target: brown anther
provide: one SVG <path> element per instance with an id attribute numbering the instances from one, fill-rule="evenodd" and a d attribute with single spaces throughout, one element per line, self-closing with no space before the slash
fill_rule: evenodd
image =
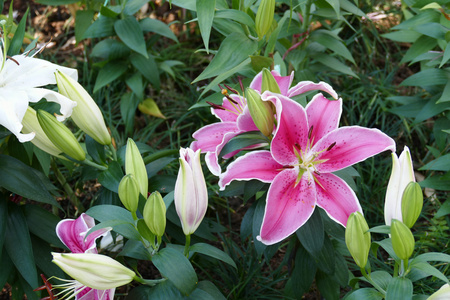
<path id="1" fill-rule="evenodd" d="M 326 150 L 326 151 L 330 151 L 336 144 L 336 142 L 333 142 Z"/>
<path id="2" fill-rule="evenodd" d="M 313 130 L 313 126 L 311 126 L 308 133 L 308 139 L 311 139 L 312 132 Z"/>
<path id="3" fill-rule="evenodd" d="M 216 109 L 219 109 L 224 110 L 226 109 L 221 106 L 211 102 L 207 101 L 205 102 L 210 105 L 212 107 Z"/>
<path id="4" fill-rule="evenodd" d="M 297 151 L 301 151 L 301 146 L 297 143 L 295 143 L 294 147 L 295 147 Z"/>
<path id="5" fill-rule="evenodd" d="M 235 94 L 239 94 L 237 90 L 233 89 L 233 88 L 226 84 L 224 84 L 226 88 Z"/>
<path id="6" fill-rule="evenodd" d="M 11 60 L 17 64 L 19 67 L 20 65 L 16 60 L 9 56 L 6 57 Z"/>
<path id="7" fill-rule="evenodd" d="M 320 172 L 319 173 L 316 169 L 314 172 L 314 173 L 319 176 L 321 175 Z"/>
<path id="8" fill-rule="evenodd" d="M 238 102 L 232 99 L 229 95 L 225 95 L 226 98 L 231 102 L 237 105 L 238 105 Z"/>
<path id="9" fill-rule="evenodd" d="M 245 91 L 242 81 L 240 77 L 238 77 L 239 84 L 242 91 L 243 94 Z"/>

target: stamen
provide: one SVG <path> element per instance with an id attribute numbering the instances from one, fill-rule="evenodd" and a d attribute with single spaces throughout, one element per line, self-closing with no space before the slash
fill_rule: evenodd
<path id="1" fill-rule="evenodd" d="M 239 105 L 239 103 L 231 98 L 229 95 L 225 95 L 226 98 L 231 102 L 237 105 Z"/>
<path id="2" fill-rule="evenodd" d="M 315 170 L 314 169 L 314 173 L 319 176 L 322 174 L 318 171 L 316 170 Z"/>
<path id="3" fill-rule="evenodd" d="M 19 67 L 20 65 L 16 60 L 9 56 L 6 57 L 11 60 L 17 64 Z"/>
<path id="4" fill-rule="evenodd" d="M 336 142 L 333 142 L 326 150 L 326 151 L 330 151 L 336 144 Z"/>
<path id="5" fill-rule="evenodd" d="M 242 92 L 243 94 L 245 91 L 242 81 L 240 77 L 238 77 L 239 84 Z"/>
<path id="6" fill-rule="evenodd" d="M 233 89 L 233 88 L 226 84 L 224 84 L 226 88 L 235 94 L 239 94 L 237 90 Z"/>
<path id="7" fill-rule="evenodd" d="M 32 291 L 40 291 L 46 289 L 49 295 L 49 296 L 42 298 L 42 300 L 55 300 L 56 298 L 52 291 L 53 288 L 51 284 L 46 278 L 44 274 L 40 274 L 41 277 L 44 283 L 44 285 L 37 288 Z"/>
<path id="8" fill-rule="evenodd" d="M 312 132 L 313 130 L 313 126 L 311 126 L 308 133 L 308 139 L 311 139 Z"/>
<path id="9" fill-rule="evenodd" d="M 210 105 L 212 107 L 216 109 L 226 110 L 225 109 L 225 108 L 220 105 L 218 105 L 214 103 L 207 101 L 205 102 Z"/>
<path id="10" fill-rule="evenodd" d="M 221 89 L 221 91 L 222 95 L 227 96 L 228 96 L 228 90 L 226 89 Z"/>

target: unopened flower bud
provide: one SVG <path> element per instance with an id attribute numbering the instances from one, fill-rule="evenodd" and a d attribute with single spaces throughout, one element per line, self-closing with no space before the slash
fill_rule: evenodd
<path id="1" fill-rule="evenodd" d="M 166 207 L 162 197 L 160 193 L 156 191 L 151 194 L 147 200 L 144 208 L 143 213 L 144 220 L 151 232 L 157 236 L 161 237 L 164 233 L 166 225 Z"/>
<path id="2" fill-rule="evenodd" d="M 147 197 L 148 189 L 148 179 L 145 164 L 137 146 L 132 139 L 128 139 L 126 148 L 125 163 L 125 168 L 126 174 L 133 174 L 138 184 L 140 193 L 145 197 Z"/>
<path id="3" fill-rule="evenodd" d="M 275 78 L 271 72 L 267 69 L 265 67 L 262 71 L 262 79 L 261 90 L 261 94 L 266 91 L 269 91 L 275 93 L 281 94 L 281 91 L 279 86 Z"/>
<path id="4" fill-rule="evenodd" d="M 267 101 L 262 101 L 260 94 L 251 88 L 247 88 L 245 93 L 247 101 L 248 108 L 254 122 L 257 127 L 265 136 L 269 136 L 272 134 L 274 127 L 274 113 L 272 109 L 271 103 Z"/>
<path id="5" fill-rule="evenodd" d="M 127 268 L 115 260 L 107 256 L 98 254 L 86 253 L 69 253 L 65 254 L 61 253 L 52 253 L 53 257 L 52 261 L 56 264 L 66 273 L 76 280 L 84 285 L 94 289 L 105 290 L 118 287 L 130 283 L 136 276 L 135 272 Z"/>
<path id="6" fill-rule="evenodd" d="M 258 9 L 255 20 L 256 31 L 259 39 L 260 40 L 267 34 L 272 25 L 274 19 L 275 7 L 275 0 L 262 0 Z"/>
<path id="7" fill-rule="evenodd" d="M 37 110 L 37 118 L 42 129 L 51 142 L 59 149 L 66 154 L 74 159 L 80 161 L 84 161 L 86 157 L 86 154 L 79 143 L 76 138 L 73 134 L 64 124 L 60 122 L 53 116 L 49 113 L 42 110 Z"/>
<path id="8" fill-rule="evenodd" d="M 402 197 L 402 204 L 401 209 L 402 213 L 403 223 L 410 228 L 414 225 L 418 218 L 422 210 L 423 204 L 423 196 L 421 188 L 419 184 L 415 182 L 410 182 L 406 187 Z"/>
<path id="9" fill-rule="evenodd" d="M 364 268 L 367 263 L 369 252 L 371 244 L 371 238 L 369 228 L 365 219 L 360 212 L 354 212 L 349 216 L 345 232 L 345 241 L 348 249 L 353 258 L 356 263 L 360 268 Z"/>
<path id="10" fill-rule="evenodd" d="M 140 193 L 138 184 L 133 174 L 126 174 L 122 179 L 119 185 L 118 190 L 118 194 L 121 201 L 125 208 L 131 212 L 135 213 L 138 207 Z"/>
<path id="11" fill-rule="evenodd" d="M 77 106 L 73 108 L 72 118 L 78 127 L 99 143 L 103 145 L 107 145 L 111 144 L 111 137 L 106 127 L 102 113 L 98 106 L 89 94 L 77 81 L 61 72 L 57 71 L 55 74 L 58 87 L 59 93 L 76 102 Z"/>
<path id="12" fill-rule="evenodd" d="M 412 254 L 415 246 L 415 241 L 413 236 L 409 228 L 405 224 L 398 220 L 393 219 L 391 223 L 391 233 L 392 245 L 394 250 L 396 254 L 400 259 L 405 260 L 409 258 Z"/>

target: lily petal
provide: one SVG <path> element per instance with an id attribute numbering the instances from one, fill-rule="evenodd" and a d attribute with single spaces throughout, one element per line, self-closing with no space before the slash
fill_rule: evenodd
<path id="1" fill-rule="evenodd" d="M 257 238 L 266 245 L 274 244 L 284 239 L 293 233 L 305 223 L 310 217 L 314 211 L 316 199 L 316 189 L 312 177 L 311 179 L 306 171 L 297 185 L 295 184 L 299 170 L 291 169 L 286 169 L 277 175 L 273 181 L 268 191 L 266 207 L 260 234 Z"/>
<path id="2" fill-rule="evenodd" d="M 290 98 L 310 91 L 316 90 L 320 90 L 325 92 L 331 95 L 334 99 L 338 99 L 338 95 L 337 94 L 331 86 L 327 83 L 323 82 L 315 83 L 311 81 L 301 81 L 295 86 L 291 88 L 286 96 Z"/>
<path id="3" fill-rule="evenodd" d="M 33 139 L 35 135 L 34 133 L 23 134 L 21 131 L 23 127 L 22 122 L 24 116 L 28 106 L 28 98 L 26 93 L 20 90 L 16 91 L 11 90 L 3 88 L 0 94 L 0 124 L 6 128 L 14 134 L 18 138 L 21 143 L 29 141 Z"/>
<path id="4" fill-rule="evenodd" d="M 230 164 L 225 172 L 220 175 L 219 184 L 220 190 L 224 190 L 227 185 L 234 180 L 241 180 L 246 181 L 256 179 L 268 183 L 272 182 L 277 175 L 281 170 L 283 166 L 281 165 L 273 159 L 269 151 L 263 150 L 258 151 L 254 151 L 246 154 L 240 157 Z"/>
<path id="5" fill-rule="evenodd" d="M 293 81 L 294 77 L 294 72 L 291 72 L 291 75 L 287 76 L 280 76 L 280 74 L 279 73 L 275 71 L 271 71 L 271 73 L 274 77 L 280 89 L 282 95 L 288 96 L 289 89 Z M 261 92 L 262 82 L 262 72 L 259 72 L 254 78 L 251 83 L 249 87 L 260 92 Z"/>
<path id="6" fill-rule="evenodd" d="M 222 143 L 225 134 L 231 132 L 239 132 L 239 130 L 234 122 L 219 122 L 211 124 L 205 126 L 193 133 L 193 138 L 197 140 L 193 142 L 190 147 L 194 151 L 200 149 L 204 152 L 209 151 L 216 151 L 217 146 Z"/>
<path id="7" fill-rule="evenodd" d="M 223 102 L 222 106 L 226 110 L 222 109 L 212 108 L 211 109 L 212 114 L 216 116 L 218 118 L 223 122 L 236 122 L 237 119 L 239 115 L 242 111 L 241 110 L 242 107 L 246 106 L 246 102 L 244 98 L 244 97 L 235 94 L 231 94 L 229 97 L 233 100 L 239 104 L 233 103 L 230 101 L 225 97 L 223 98 Z"/>
<path id="8" fill-rule="evenodd" d="M 364 160 L 372 156 L 387 150 L 395 151 L 395 143 L 393 139 L 377 129 L 372 129 L 356 126 L 349 126 L 339 128 L 329 133 L 314 145 L 311 151 L 316 153 L 323 151 L 317 156 L 317 160 L 325 160 L 324 162 L 317 165 L 317 171 L 321 173 L 327 173 L 339 170 Z"/>
<path id="9" fill-rule="evenodd" d="M 238 116 L 236 123 L 238 128 L 242 131 L 259 131 L 258 127 L 255 124 L 249 110 L 248 106 L 245 106 L 245 107 L 242 114 Z"/>
<path id="10" fill-rule="evenodd" d="M 346 226 L 350 214 L 357 211 L 363 213 L 359 202 L 353 190 L 348 186 L 346 182 L 334 174 L 326 173 L 315 177 L 320 183 L 316 185 L 317 195 L 317 205 L 326 211 L 329 217 L 341 225 Z"/>
<path id="11" fill-rule="evenodd" d="M 82 291 L 77 294 L 75 298 L 77 300 L 112 300 L 114 299 L 115 289 L 103 290 L 91 289 L 93 288 L 88 287 L 84 287 Z"/>
<path id="12" fill-rule="evenodd" d="M 60 108 L 61 116 L 57 116 L 58 121 L 62 121 L 71 115 L 74 107 L 77 106 L 77 103 L 62 95 L 56 92 L 47 89 L 39 88 L 31 88 L 29 89 L 23 90 L 28 94 L 28 98 L 30 102 L 34 103 L 39 101 L 44 98 L 48 101 L 53 102 L 60 104 Z"/>
<path id="13" fill-rule="evenodd" d="M 326 98 L 321 94 L 316 94 L 306 107 L 306 111 L 308 119 L 309 125 L 313 127 L 311 134 L 311 139 L 313 139 L 313 144 L 318 141 L 324 136 L 328 133 L 338 128 L 339 122 L 341 116 L 342 110 L 342 99 L 338 99 L 337 101 L 331 101 Z"/>
<path id="14" fill-rule="evenodd" d="M 308 130 L 309 130 L 307 117 L 305 109 L 298 103 L 284 96 L 265 91 L 262 96 L 263 101 L 271 101 L 276 105 L 277 121 L 278 125 L 271 146 L 271 151 L 274 158 L 277 162 L 283 165 L 292 165 L 298 162 L 298 159 L 294 151 L 294 146 L 299 153 L 301 149 L 305 152 L 308 138 Z"/>

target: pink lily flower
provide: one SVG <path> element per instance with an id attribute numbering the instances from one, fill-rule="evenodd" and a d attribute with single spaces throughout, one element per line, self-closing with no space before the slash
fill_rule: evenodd
<path id="1" fill-rule="evenodd" d="M 205 159 L 207 165 L 209 169 L 214 175 L 219 176 L 222 172 L 218 160 L 218 156 L 225 145 L 229 141 L 234 137 L 242 133 L 252 131 L 259 131 L 251 116 L 245 98 L 236 94 L 224 96 L 222 105 L 214 105 L 211 109 L 212 114 L 219 118 L 220 122 L 214 123 L 203 127 L 195 132 L 193 136 L 196 140 L 191 144 L 190 148 L 195 151 L 199 149 L 206 154 Z M 309 81 L 300 82 L 290 89 L 294 76 L 293 71 L 290 76 L 281 76 L 276 70 L 271 72 L 280 88 L 281 95 L 291 97 L 314 90 L 321 90 L 326 92 L 331 95 L 334 99 L 338 98 L 337 94 L 330 85 L 324 82 L 316 83 Z M 261 93 L 262 77 L 262 71 L 251 82 L 249 87 Z M 240 150 L 223 155 L 223 158 L 227 159 L 237 154 Z M 254 149 L 262 146 L 266 144 L 259 144 L 252 146 L 244 149 Z"/>
<path id="2" fill-rule="evenodd" d="M 94 219 L 83 212 L 77 219 L 64 219 L 59 222 L 56 227 L 56 233 L 60 240 L 70 249 L 72 253 L 89 253 L 98 254 L 95 241 L 100 237 L 105 236 L 112 228 L 105 228 L 94 231 L 86 237 L 88 231 L 95 226 Z M 69 280 L 68 283 L 60 285 L 54 285 L 55 288 L 61 288 L 65 290 L 61 293 L 73 292 L 76 300 L 112 300 L 114 297 L 115 289 L 99 290 L 88 287 L 76 281 Z"/>
<path id="3" fill-rule="evenodd" d="M 227 171 L 220 175 L 219 185 L 222 191 L 232 180 L 246 180 L 257 179 L 271 184 L 268 191 L 266 207 L 259 239 L 263 243 L 269 245 L 279 242 L 293 233 L 305 223 L 313 213 L 316 205 L 325 210 L 330 218 L 345 227 L 350 214 L 357 211 L 363 213 L 358 200 L 352 189 L 341 179 L 332 173 L 361 161 L 386 150 L 395 151 L 395 142 L 380 130 L 354 126 L 337 128 L 342 110 L 342 100 L 330 101 L 321 94 L 317 94 L 305 108 L 296 102 L 285 96 L 265 91 L 262 96 L 263 101 L 272 101 L 276 107 L 278 125 L 269 151 L 263 150 L 248 153 L 240 157 L 228 166 Z"/>

